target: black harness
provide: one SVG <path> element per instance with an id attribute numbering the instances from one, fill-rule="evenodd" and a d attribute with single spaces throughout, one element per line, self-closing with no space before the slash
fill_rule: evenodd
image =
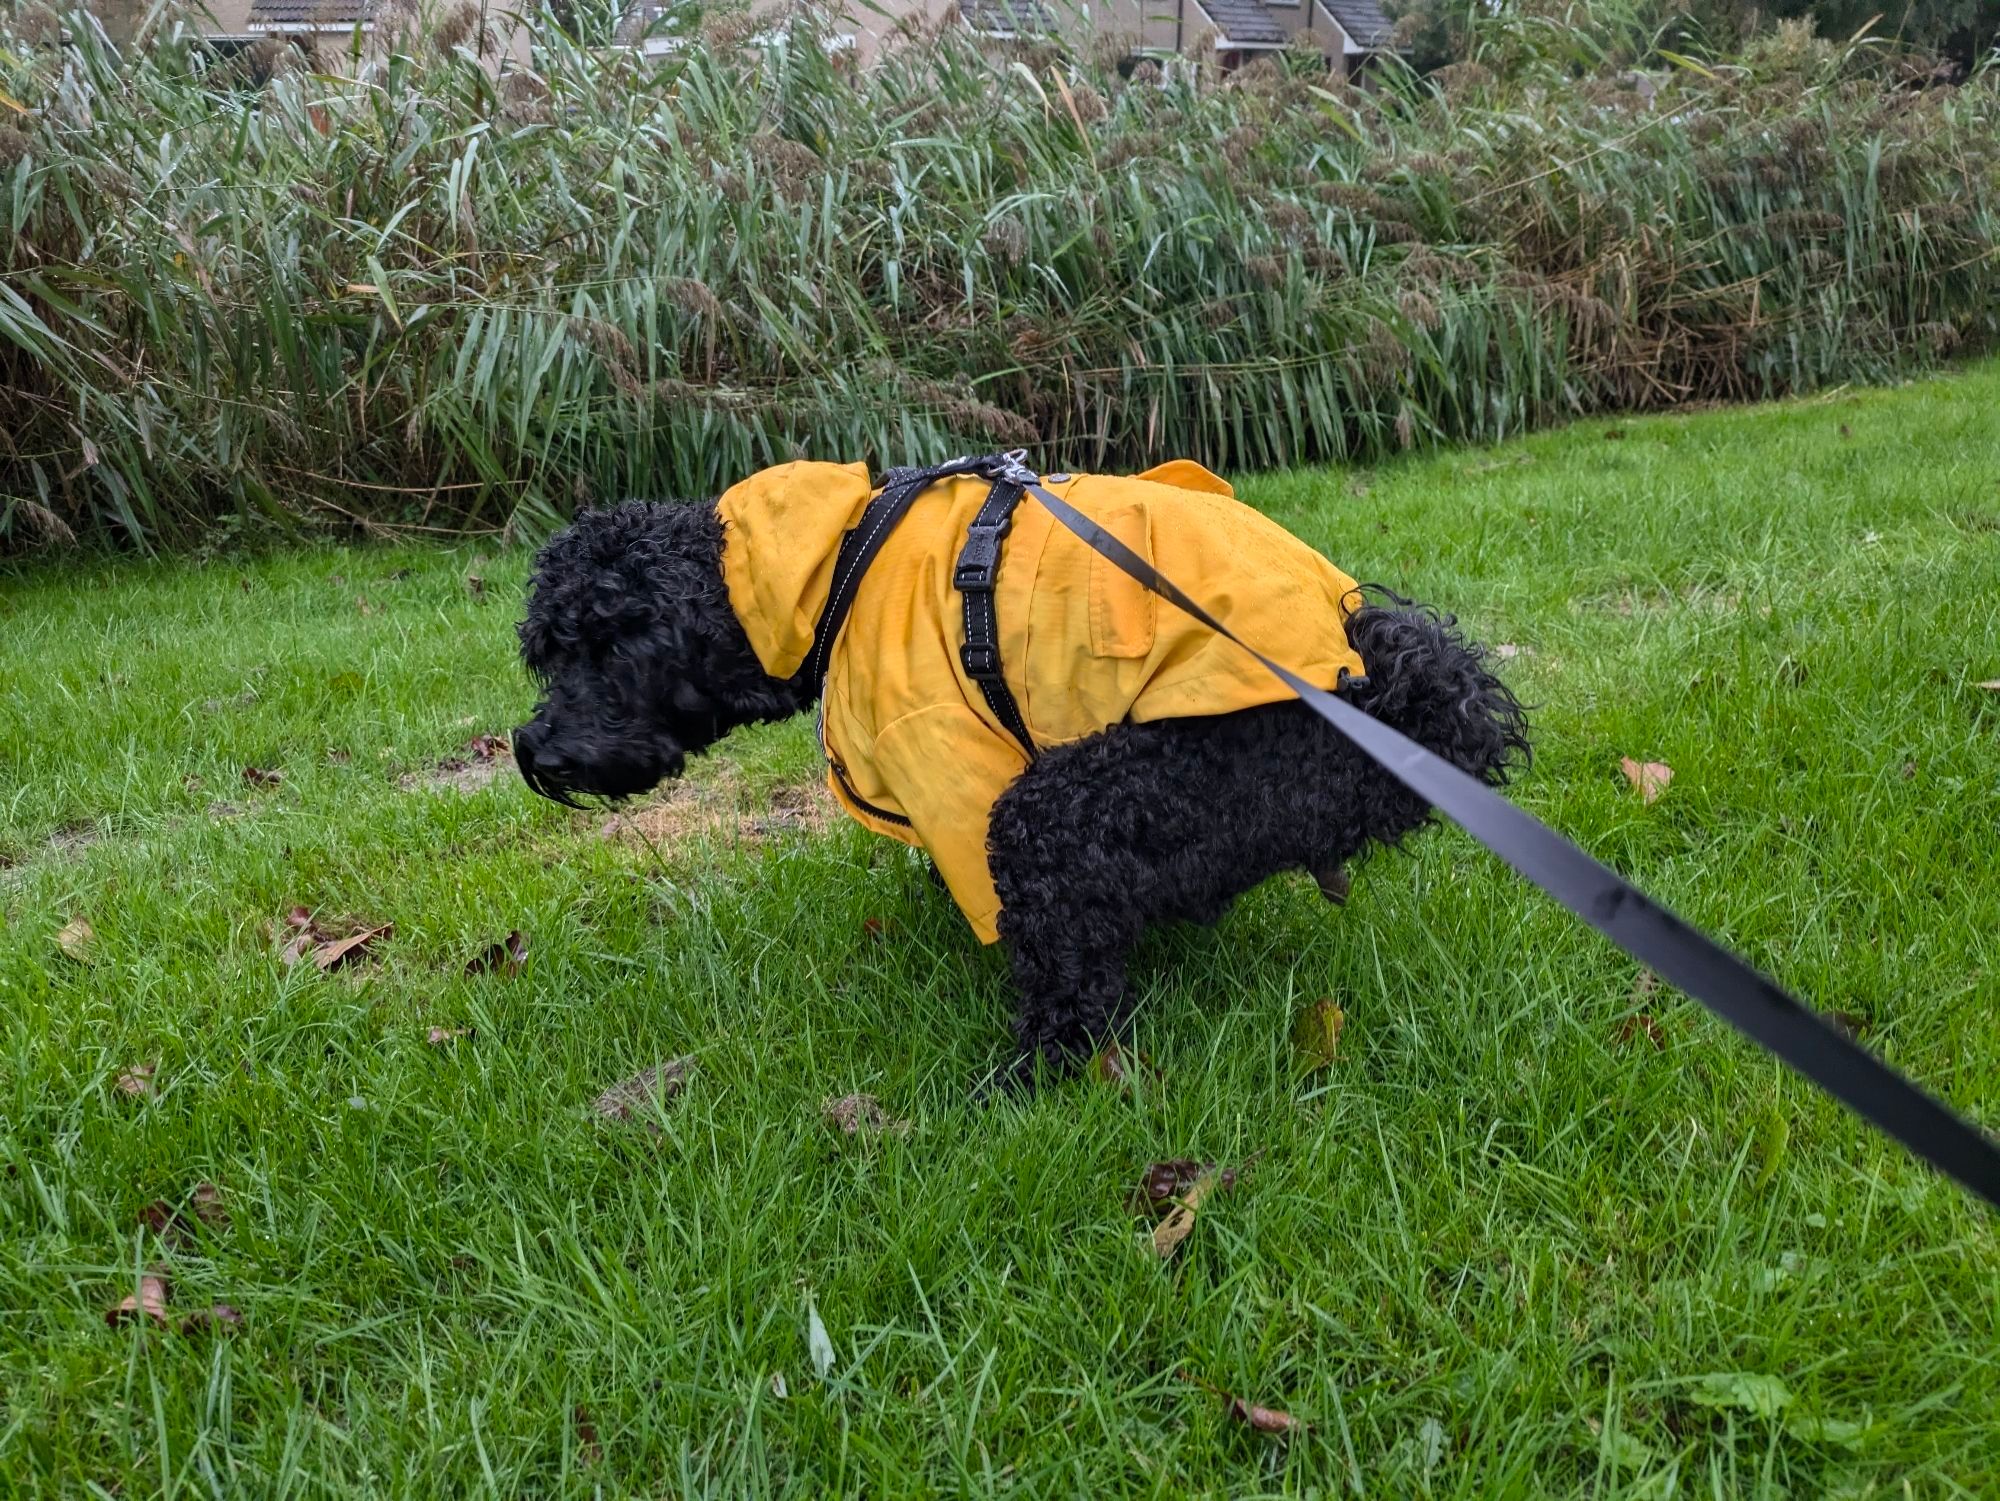
<path id="1" fill-rule="evenodd" d="M 838 553 L 833 589 L 807 664 L 823 686 L 826 660 L 863 574 L 889 532 L 924 488 L 949 475 L 978 474 L 994 486 L 971 526 L 953 578 L 965 599 L 966 641 L 960 660 L 1031 760 L 1036 753 L 1000 671 L 993 599 L 1002 543 L 1022 494 L 1031 492 L 1058 522 L 1123 573 L 1248 652 L 1377 764 L 1467 830 L 1475 839 L 1597 931 L 1940 1170 L 2000 1209 L 2000 1145 L 1834 1027 L 1785 990 L 1490 788 L 1333 693 L 1328 693 L 1250 647 L 1178 587 L 1094 521 L 1045 488 L 1020 453 L 956 460 L 935 469 L 894 470 Z M 908 820 L 871 808 L 884 819 L 906 825 Z M 836 760 L 832 769 L 846 787 L 846 775 Z"/>
<path id="2" fill-rule="evenodd" d="M 829 598 L 805 664 L 806 680 L 822 690 L 830 657 L 863 576 L 892 531 L 923 491 L 942 479 L 972 474 L 990 480 L 990 492 L 968 527 L 966 541 L 954 567 L 953 582 L 963 599 L 965 641 L 959 656 L 966 675 L 977 684 L 995 716 L 1031 762 L 1039 754 L 1005 678 L 1000 658 L 995 594 L 1003 541 L 1011 528 L 1012 515 L 1026 491 L 1022 453 L 958 459 L 935 467 L 891 469 L 854 529 L 846 534 L 838 551 Z M 907 822 L 881 810 L 870 810 L 891 822 Z M 834 764 L 845 785 L 844 768 Z"/>

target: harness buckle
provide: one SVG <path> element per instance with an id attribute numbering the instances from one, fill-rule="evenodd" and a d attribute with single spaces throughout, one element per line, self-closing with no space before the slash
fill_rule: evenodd
<path id="1" fill-rule="evenodd" d="M 967 541 L 956 562 L 953 577 L 953 586 L 961 592 L 990 592 L 994 589 L 1000 560 L 1001 542 L 1011 529 L 1011 516 L 995 524 L 972 523 L 967 529 Z"/>

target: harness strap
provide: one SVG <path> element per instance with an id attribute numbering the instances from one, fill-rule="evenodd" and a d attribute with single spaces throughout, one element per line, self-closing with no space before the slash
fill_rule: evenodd
<path id="1" fill-rule="evenodd" d="M 990 708 L 1032 762 L 1039 755 L 1017 703 L 1006 682 L 999 651 L 997 614 L 995 597 L 1002 542 L 1011 528 L 1012 513 L 1026 492 L 1020 482 L 999 477 L 968 528 L 967 541 L 955 564 L 953 583 L 962 595 L 965 639 L 960 659 L 967 676 L 977 683 Z"/>

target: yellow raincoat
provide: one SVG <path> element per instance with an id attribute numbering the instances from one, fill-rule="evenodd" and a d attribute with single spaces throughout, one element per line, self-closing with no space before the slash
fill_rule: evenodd
<path id="1" fill-rule="evenodd" d="M 929 851 L 952 895 L 983 942 L 994 942 L 1000 903 L 989 872 L 986 845 L 990 809 L 1028 762 L 960 663 L 964 611 L 951 577 L 970 522 L 990 491 L 988 480 L 963 475 L 940 481 L 920 496 L 875 557 L 831 655 L 821 715 L 830 786 L 844 809 L 865 827 Z M 1245 653 L 1132 581 L 1067 531 L 1029 495 L 1020 502 L 1003 548 L 995 601 L 1001 662 L 1011 691 L 1039 748 L 1084 738 L 1116 724 L 1222 713 L 1288 699 L 1290 691 Z M 1235 500 L 1229 485 L 1190 461 L 1173 461 L 1133 478 L 1081 475 L 1044 483 L 1178 583 L 1242 636 L 1322 688 L 1336 687 L 1341 670 L 1363 673 L 1341 625 L 1359 600 L 1353 580 L 1274 522 Z M 732 606 L 765 670 L 781 679 L 799 671 L 830 591 L 838 547 L 874 494 L 865 466 L 798 461 L 762 471 L 729 490 L 718 504 L 725 526 L 724 574 Z"/>

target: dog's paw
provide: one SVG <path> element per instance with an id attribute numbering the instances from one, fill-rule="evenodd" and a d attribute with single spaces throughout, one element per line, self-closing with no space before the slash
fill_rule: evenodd
<path id="1" fill-rule="evenodd" d="M 1336 865 L 1329 868 L 1314 871 L 1313 875 L 1319 890 L 1325 900 L 1334 906 L 1344 906 L 1350 894 L 1351 880 L 1344 865 Z"/>

